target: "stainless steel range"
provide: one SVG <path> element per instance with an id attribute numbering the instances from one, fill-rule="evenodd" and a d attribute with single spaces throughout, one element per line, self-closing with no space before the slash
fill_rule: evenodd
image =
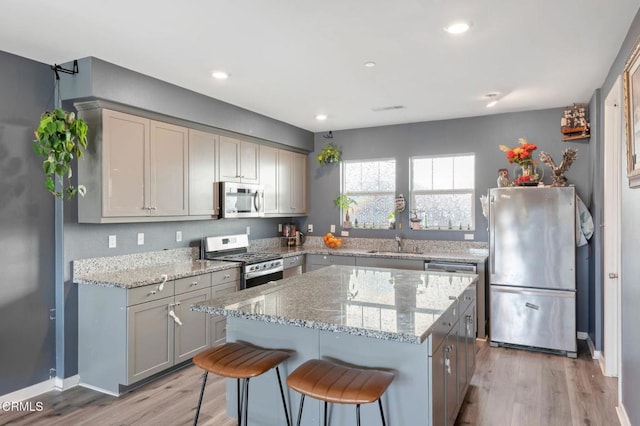
<path id="1" fill-rule="evenodd" d="M 205 259 L 237 262 L 241 264 L 242 270 L 241 289 L 253 287 L 283 278 L 283 260 L 282 256 L 271 253 L 260 253 L 248 252 L 248 237 L 245 233 L 237 235 L 208 237 L 203 238 L 201 249 L 201 257 Z"/>

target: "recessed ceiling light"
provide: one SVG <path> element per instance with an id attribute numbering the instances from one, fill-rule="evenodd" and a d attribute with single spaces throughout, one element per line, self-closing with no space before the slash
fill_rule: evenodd
<path id="1" fill-rule="evenodd" d="M 315 119 L 319 121 L 323 121 L 327 119 L 329 117 L 325 114 L 317 114 L 315 117 Z"/>
<path id="2" fill-rule="evenodd" d="M 230 75 L 226 72 L 222 71 L 213 71 L 212 73 L 212 77 L 221 80 L 227 79 L 229 76 Z"/>
<path id="3" fill-rule="evenodd" d="M 369 62 L 365 62 L 364 65 L 366 67 L 371 68 L 376 66 L 376 63 L 372 61 L 367 61 Z"/>
<path id="4" fill-rule="evenodd" d="M 445 27 L 444 30 L 451 34 L 460 34 L 464 33 L 468 31 L 471 25 L 467 22 L 461 21 L 457 21 Z"/>
<path id="5" fill-rule="evenodd" d="M 490 108 L 495 106 L 498 102 L 498 94 L 496 93 L 491 93 L 486 95 L 486 96 L 489 100 L 490 101 L 486 104 L 486 108 Z"/>

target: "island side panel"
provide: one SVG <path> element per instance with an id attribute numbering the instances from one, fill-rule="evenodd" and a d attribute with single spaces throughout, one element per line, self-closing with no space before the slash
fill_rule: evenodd
<path id="1" fill-rule="evenodd" d="M 430 380 L 428 370 L 429 361 L 426 341 L 420 345 L 324 331 L 320 331 L 320 357 L 337 360 L 366 367 L 374 367 L 393 370 L 396 376 L 382 398 L 387 424 L 394 425 L 429 425 L 429 398 Z M 355 405 L 335 405 L 331 411 L 331 424 L 345 425 L 354 423 Z M 381 424 L 378 404 L 361 405 L 362 425 Z"/>
<path id="2" fill-rule="evenodd" d="M 245 341 L 266 348 L 293 350 L 292 356 L 280 366 L 280 372 L 287 403 L 295 423 L 300 398 L 297 392 L 289 390 L 286 385 L 286 377 L 296 368 L 307 360 L 319 358 L 319 330 L 287 325 L 245 319 L 234 317 L 227 317 L 227 341 Z M 250 380 L 249 395 L 249 424 L 253 426 L 263 426 L 286 425 L 275 369 Z M 320 403 L 307 397 L 304 404 L 304 415 L 301 425 L 308 426 L 320 426 Z M 227 416 L 237 418 L 236 403 L 236 379 L 229 379 L 227 383 Z"/>

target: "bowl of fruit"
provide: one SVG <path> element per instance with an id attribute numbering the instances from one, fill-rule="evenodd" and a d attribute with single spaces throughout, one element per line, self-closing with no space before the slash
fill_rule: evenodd
<path id="1" fill-rule="evenodd" d="M 324 242 L 327 247 L 334 248 L 340 248 L 342 244 L 342 242 L 340 238 L 336 238 L 332 233 L 327 233 L 323 238 Z"/>

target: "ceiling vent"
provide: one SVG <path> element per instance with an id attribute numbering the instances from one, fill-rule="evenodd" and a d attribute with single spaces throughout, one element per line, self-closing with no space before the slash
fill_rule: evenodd
<path id="1" fill-rule="evenodd" d="M 377 112 L 395 110 L 404 109 L 405 107 L 401 105 L 392 105 L 394 106 L 390 106 L 378 107 L 372 108 L 372 111 Z"/>

